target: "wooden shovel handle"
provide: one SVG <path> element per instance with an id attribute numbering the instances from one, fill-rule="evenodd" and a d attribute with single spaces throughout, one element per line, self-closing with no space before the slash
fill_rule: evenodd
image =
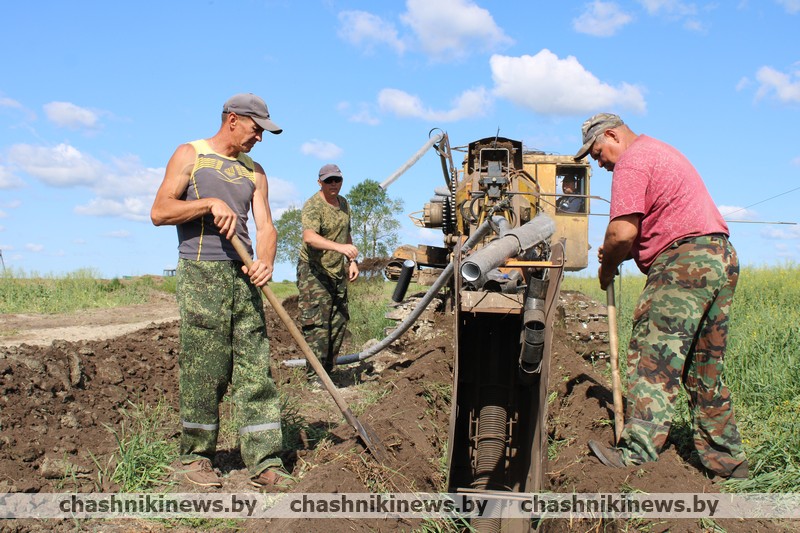
<path id="1" fill-rule="evenodd" d="M 621 378 L 619 365 L 617 315 L 614 287 L 613 281 L 606 287 L 609 331 L 610 357 L 612 376 L 612 389 L 615 423 L 615 443 L 619 442 L 624 425 L 624 413 Z"/>
<path id="2" fill-rule="evenodd" d="M 309 363 L 349 423 L 355 427 L 358 423 L 345 401 L 339 393 L 326 371 L 308 345 L 305 339 L 272 290 L 266 284 L 261 287 L 263 293 L 300 348 Z M 229 240 L 244 263 L 248 268 L 253 262 L 248 251 L 236 234 Z"/>

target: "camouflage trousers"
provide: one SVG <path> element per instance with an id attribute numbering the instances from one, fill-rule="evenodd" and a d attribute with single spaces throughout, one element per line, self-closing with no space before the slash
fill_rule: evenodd
<path id="1" fill-rule="evenodd" d="M 335 280 L 314 268 L 306 262 L 300 261 L 297 266 L 297 284 L 299 292 L 298 302 L 302 332 L 311 349 L 328 372 L 332 369 L 335 358 L 338 354 L 344 338 L 349 317 L 347 286 L 347 279 Z"/>
<path id="2" fill-rule="evenodd" d="M 633 328 L 628 354 L 628 378 L 629 386 L 625 425 L 619 444 L 623 462 L 631 465 L 655 460 L 666 445 L 681 385 L 687 393 L 692 418 L 694 443 L 702 463 L 709 471 L 728 476 L 745 458 L 734 415 L 730 392 L 722 379 L 729 313 L 738 279 L 739 266 L 735 250 L 724 236 L 711 235 L 680 240 L 661 253 L 651 267 L 633 318 Z"/>
<path id="3" fill-rule="evenodd" d="M 270 374 L 269 345 L 261 293 L 241 271 L 241 263 L 230 261 L 193 261 L 180 259 L 177 270 L 177 297 L 181 319 L 179 368 L 180 412 L 182 424 L 180 447 L 181 461 L 186 464 L 204 457 L 213 458 L 216 448 L 219 430 L 219 404 L 231 383 L 242 458 L 251 474 L 256 475 L 268 467 L 281 465 L 282 438 L 279 395 Z"/>

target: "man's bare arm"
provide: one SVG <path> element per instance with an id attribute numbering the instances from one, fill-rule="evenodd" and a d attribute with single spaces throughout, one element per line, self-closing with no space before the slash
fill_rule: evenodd
<path id="1" fill-rule="evenodd" d="M 262 286 L 272 277 L 277 248 L 277 232 L 271 214 L 268 193 L 268 182 L 263 168 L 256 162 L 255 174 L 256 182 L 252 204 L 253 215 L 256 228 L 255 244 L 256 258 L 249 272 L 246 272 L 256 286 Z"/>
<path id="2" fill-rule="evenodd" d="M 196 156 L 194 148 L 189 144 L 183 144 L 177 148 L 167 165 L 164 178 L 157 192 L 151 211 L 151 220 L 155 226 L 181 224 L 211 213 L 214 217 L 214 222 L 222 234 L 230 238 L 235 231 L 237 216 L 224 201 L 216 198 L 205 198 L 192 201 L 181 200 L 188 186 Z"/>
<path id="3" fill-rule="evenodd" d="M 618 267 L 622 262 L 630 257 L 631 249 L 634 241 L 638 234 L 641 215 L 637 214 L 633 214 L 614 218 L 608 225 L 602 247 L 598 250 L 598 257 L 600 264 L 598 275 L 601 287 L 603 291 L 612 282 Z"/>

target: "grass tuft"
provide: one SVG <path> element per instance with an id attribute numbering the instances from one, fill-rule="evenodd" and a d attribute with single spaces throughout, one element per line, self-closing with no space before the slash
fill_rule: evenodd
<path id="1" fill-rule="evenodd" d="M 116 465 L 108 478 L 119 486 L 120 492 L 142 492 L 149 489 L 170 484 L 167 480 L 171 469 L 170 465 L 177 457 L 177 444 L 162 433 L 159 428 L 170 427 L 174 421 L 169 420 L 172 409 L 164 402 L 160 402 L 154 407 L 131 404 L 131 409 L 123 411 L 124 418 L 119 429 L 107 428 L 113 433 L 118 445 Z"/>

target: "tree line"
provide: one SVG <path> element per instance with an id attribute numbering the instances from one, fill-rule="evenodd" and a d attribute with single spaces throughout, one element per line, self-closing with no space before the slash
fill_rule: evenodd
<path id="1" fill-rule="evenodd" d="M 377 181 L 367 179 L 356 185 L 344 196 L 350 205 L 352 234 L 353 242 L 360 252 L 360 259 L 368 259 L 389 257 L 397 245 L 400 222 L 394 217 L 403 211 L 403 200 L 390 198 Z M 292 206 L 276 220 L 275 225 L 279 236 L 278 240 L 276 261 L 281 262 L 296 263 L 302 243 L 301 207 Z"/>

